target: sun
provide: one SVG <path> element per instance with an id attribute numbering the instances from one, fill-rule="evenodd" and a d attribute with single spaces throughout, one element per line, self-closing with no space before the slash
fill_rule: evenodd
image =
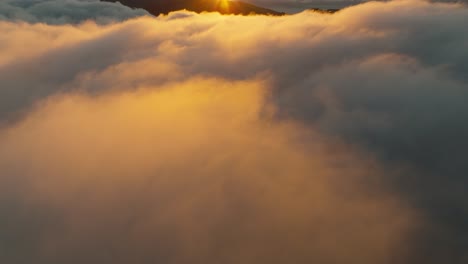
<path id="1" fill-rule="evenodd" d="M 225 12 L 229 11 L 229 0 L 215 0 L 216 2 L 216 6 L 218 10 Z"/>

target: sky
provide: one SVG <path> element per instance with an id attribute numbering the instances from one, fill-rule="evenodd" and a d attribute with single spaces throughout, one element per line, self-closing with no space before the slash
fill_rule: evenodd
<path id="1" fill-rule="evenodd" d="M 468 186 L 466 154 L 468 136 L 468 9 L 465 4 L 404 0 L 362 3 L 329 15 L 308 11 L 286 16 L 240 16 L 180 11 L 155 17 L 140 9 L 130 9 L 118 3 L 72 0 L 9 0 L 0 2 L 0 263 L 36 264 L 223 263 L 269 264 L 282 263 L 411 264 L 468 263 Z"/>
<path id="2" fill-rule="evenodd" d="M 334 9 L 340 9 L 346 7 L 355 5 L 367 2 L 372 2 L 367 0 L 250 0 L 249 2 L 274 9 L 280 11 L 288 13 L 297 13 L 309 8 Z M 435 0 L 431 2 L 452 2 L 466 3 L 466 0 Z M 385 2 L 385 0 L 376 0 L 379 1 Z"/>
<path id="3" fill-rule="evenodd" d="M 253 0 L 252 3 L 268 7 L 277 10 L 288 13 L 297 13 L 309 8 L 334 9 L 341 9 L 341 8 L 358 4 L 362 2 L 366 2 L 368 1 L 352 0 L 291 0 Z"/>

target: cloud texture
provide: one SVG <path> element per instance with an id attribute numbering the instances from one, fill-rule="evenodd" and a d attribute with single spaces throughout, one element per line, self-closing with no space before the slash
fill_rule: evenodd
<path id="1" fill-rule="evenodd" d="M 37 22 L 52 24 L 77 23 L 83 22 L 87 20 L 93 20 L 98 23 L 109 23 L 115 21 L 119 21 L 147 14 L 147 12 L 141 9 L 131 9 L 119 3 L 114 3 L 102 2 L 98 0 L 3 0 L 0 4 L 0 20 L 9 20 L 24 21 L 32 23 L 39 23 Z"/>
<path id="2" fill-rule="evenodd" d="M 467 263 L 468 206 L 465 150 L 468 146 L 468 77 L 468 27 L 468 9 L 460 4 L 438 4 L 415 1 L 397 1 L 388 3 L 368 3 L 343 10 L 331 16 L 309 12 L 283 17 L 250 16 L 246 17 L 178 12 L 156 18 L 146 17 L 103 25 L 89 21 L 78 25 L 25 24 L 14 20 L 0 22 L 0 121 L 0 263 L 401 263 Z"/>

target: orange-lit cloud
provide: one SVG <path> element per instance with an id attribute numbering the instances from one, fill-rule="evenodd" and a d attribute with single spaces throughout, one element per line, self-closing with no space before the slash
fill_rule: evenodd
<path id="1" fill-rule="evenodd" d="M 399 1 L 387 3 L 370 3 L 343 10 L 331 16 L 309 12 L 283 17 L 251 16 L 223 16 L 214 13 L 196 14 L 182 11 L 155 18 L 145 17 L 103 25 L 90 21 L 75 25 L 30 24 L 8 19 L 0 25 L 0 71 L 0 262 L 15 263 L 292 263 L 441 263 L 440 259 L 450 259 L 452 263 L 464 263 L 466 239 L 466 163 L 463 155 L 467 145 L 467 64 L 466 47 L 468 32 L 466 27 L 467 7 L 455 4 L 434 4 L 416 1 Z"/>
<path id="2" fill-rule="evenodd" d="M 27 252 L 41 261 L 52 263 L 66 261 L 71 258 L 93 263 L 98 260 L 117 263 L 163 261 L 167 263 L 239 263 L 251 263 L 327 261 L 352 263 L 369 262 L 389 263 L 415 221 L 415 216 L 404 203 L 377 183 L 385 173 L 373 159 L 347 146 L 290 122 L 279 122 L 271 119 L 271 108 L 264 108 L 265 93 L 263 81 L 235 82 L 208 78 L 198 79 L 162 87 L 142 87 L 136 91 L 90 97 L 78 94 L 56 96 L 43 103 L 23 121 L 0 133 L 0 164 L 3 174 L 2 187 L 18 180 L 22 182 L 15 191 L 24 208 L 46 207 L 53 219 L 41 230 L 34 247 L 36 252 Z M 20 259 L 13 253 L 8 260 L 13 261 Z"/>

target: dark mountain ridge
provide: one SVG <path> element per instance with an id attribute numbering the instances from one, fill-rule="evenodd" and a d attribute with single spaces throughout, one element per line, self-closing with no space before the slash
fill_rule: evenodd
<path id="1" fill-rule="evenodd" d="M 216 0 L 139 0 L 102 0 L 100 1 L 115 2 L 119 2 L 132 8 L 141 8 L 146 10 L 153 15 L 166 14 L 170 12 L 185 9 L 196 12 L 218 12 L 224 14 L 240 14 L 244 15 L 253 14 L 276 15 L 284 15 L 284 13 L 260 7 L 244 2 L 238 1 Z"/>

